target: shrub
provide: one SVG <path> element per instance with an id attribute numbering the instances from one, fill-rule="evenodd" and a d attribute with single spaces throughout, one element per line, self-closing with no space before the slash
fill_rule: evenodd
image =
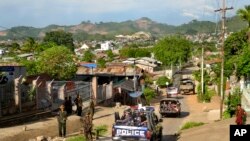
<path id="1" fill-rule="evenodd" d="M 102 136 L 106 134 L 108 130 L 108 126 L 106 125 L 99 125 L 95 127 L 94 130 L 97 131 L 98 131 L 98 136 Z"/>
<path id="2" fill-rule="evenodd" d="M 195 127 L 200 126 L 205 124 L 202 122 L 188 122 L 184 124 L 181 128 L 181 130 L 183 130 Z"/>
<path id="3" fill-rule="evenodd" d="M 226 119 L 231 118 L 231 114 L 229 110 L 227 110 L 223 112 L 223 119 Z"/>
<path id="4" fill-rule="evenodd" d="M 86 141 L 86 140 L 83 135 L 79 135 L 77 136 L 71 137 L 65 140 L 68 141 Z"/>
<path id="5" fill-rule="evenodd" d="M 156 84 L 160 87 L 166 87 L 166 82 L 169 82 L 170 84 L 170 78 L 169 80 L 166 76 L 162 76 L 158 78 L 156 82 Z"/>
<path id="6" fill-rule="evenodd" d="M 204 93 L 202 95 L 201 92 L 201 86 L 199 83 L 198 88 L 198 92 L 197 99 L 198 97 L 198 102 L 210 102 L 212 97 L 216 92 L 214 90 L 208 89 L 209 88 L 205 85 L 204 89 Z"/>
<path id="7" fill-rule="evenodd" d="M 148 104 L 151 100 L 151 99 L 155 97 L 156 95 L 155 91 L 151 88 L 147 87 L 146 87 L 143 92 L 144 95 L 147 102 Z"/>
<path id="8" fill-rule="evenodd" d="M 233 91 L 232 95 L 231 93 L 228 97 L 226 97 L 225 103 L 227 106 L 227 110 L 230 114 L 230 117 L 234 114 L 237 106 L 237 104 L 241 103 L 241 96 L 242 94 L 239 88 L 237 88 Z"/>

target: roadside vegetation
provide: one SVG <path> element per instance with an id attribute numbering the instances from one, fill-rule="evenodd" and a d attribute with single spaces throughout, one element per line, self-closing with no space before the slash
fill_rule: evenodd
<path id="1" fill-rule="evenodd" d="M 181 128 L 181 130 L 189 129 L 195 127 L 201 126 L 205 124 L 206 123 L 200 122 L 186 122 Z"/>
<path id="2" fill-rule="evenodd" d="M 223 119 L 231 118 L 234 114 L 235 115 L 237 104 L 241 102 L 241 97 L 242 93 L 239 88 L 236 88 L 231 95 L 230 93 L 228 97 L 226 97 L 225 103 L 224 103 L 227 107 L 225 111 L 223 113 Z"/>
<path id="3" fill-rule="evenodd" d="M 74 136 L 66 139 L 66 141 L 86 141 L 86 140 L 83 135 L 77 135 L 79 136 Z"/>

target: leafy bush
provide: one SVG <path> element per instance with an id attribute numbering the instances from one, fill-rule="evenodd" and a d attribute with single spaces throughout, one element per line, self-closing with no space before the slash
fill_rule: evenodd
<path id="1" fill-rule="evenodd" d="M 181 128 L 181 130 L 183 130 L 195 127 L 200 126 L 206 124 L 202 122 L 188 122 L 184 124 Z"/>
<path id="2" fill-rule="evenodd" d="M 223 119 L 227 119 L 232 117 L 231 116 L 230 110 L 227 110 L 223 112 Z"/>
<path id="3" fill-rule="evenodd" d="M 156 95 L 155 91 L 152 89 L 148 87 L 146 87 L 143 92 L 147 102 L 148 104 L 151 100 L 151 99 L 155 97 Z"/>
<path id="4" fill-rule="evenodd" d="M 106 134 L 108 130 L 108 126 L 106 125 L 101 125 L 97 126 L 93 129 L 96 131 L 98 131 L 98 135 L 101 136 L 105 135 Z"/>
<path id="5" fill-rule="evenodd" d="M 170 78 L 169 80 L 166 76 L 162 76 L 158 78 L 156 82 L 156 84 L 160 87 L 165 87 L 166 86 L 166 82 L 169 82 L 170 84 Z"/>
<path id="6" fill-rule="evenodd" d="M 227 110 L 230 114 L 230 117 L 234 114 L 237 106 L 237 104 L 241 103 L 241 96 L 242 94 L 239 88 L 237 88 L 233 91 L 232 95 L 231 93 L 228 97 L 226 97 L 225 103 L 227 106 Z"/>

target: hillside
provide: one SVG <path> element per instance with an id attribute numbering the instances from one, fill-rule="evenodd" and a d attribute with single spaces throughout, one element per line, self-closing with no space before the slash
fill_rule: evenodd
<path id="1" fill-rule="evenodd" d="M 150 32 L 153 36 L 157 37 L 169 34 L 173 34 L 177 33 L 184 34 L 195 34 L 199 32 L 206 33 L 214 33 L 218 27 L 219 27 L 220 23 L 217 24 L 213 22 L 207 21 L 201 21 L 193 20 L 188 23 L 180 25 L 181 26 L 176 26 L 160 23 L 155 22 L 148 18 L 144 17 L 133 21 L 130 20 L 122 22 L 109 22 L 103 23 L 105 22 L 96 23 L 86 22 L 84 21 L 77 25 L 66 26 L 54 25 L 50 25 L 46 27 L 42 28 L 28 27 L 23 26 L 13 27 L 10 29 L 1 32 L 0 37 L 1 40 L 8 39 L 22 39 L 28 37 L 32 37 L 38 39 L 44 37 L 45 33 L 50 31 L 57 30 L 64 30 L 72 33 L 74 38 L 77 40 L 89 40 L 108 39 L 112 38 L 116 35 L 123 34 L 123 35 L 130 34 L 140 31 Z M 235 16 L 236 17 L 228 18 L 227 23 L 228 27 L 228 31 L 236 31 L 244 28 L 248 25 Z"/>

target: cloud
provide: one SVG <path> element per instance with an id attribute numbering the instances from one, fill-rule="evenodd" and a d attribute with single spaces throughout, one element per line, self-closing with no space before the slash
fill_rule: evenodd
<path id="1" fill-rule="evenodd" d="M 183 12 L 182 15 L 188 17 L 195 19 L 199 19 L 199 16 L 192 13 L 187 12 Z"/>

